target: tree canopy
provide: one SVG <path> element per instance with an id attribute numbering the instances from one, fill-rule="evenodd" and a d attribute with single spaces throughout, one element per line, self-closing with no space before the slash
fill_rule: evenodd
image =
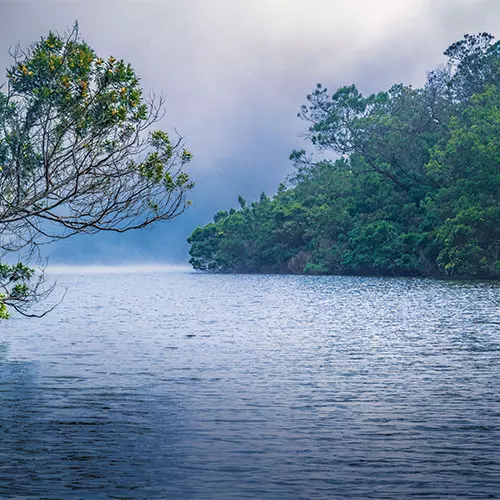
<path id="1" fill-rule="evenodd" d="M 343 87 L 331 93 L 319 83 L 299 111 L 299 117 L 308 124 L 306 135 L 318 154 L 312 155 L 303 150 L 290 154 L 295 166 L 294 173 L 272 198 L 265 195 L 253 203 L 240 202 L 240 208 L 219 212 L 211 223 L 194 231 L 188 240 L 191 244 L 191 264 L 197 269 L 219 272 L 280 272 L 323 274 L 425 275 L 457 277 L 500 278 L 500 45 L 487 32 L 468 36 L 446 49 L 447 64 L 429 73 L 425 86 L 419 88 L 398 84 L 383 92 L 365 96 L 354 85 Z M 325 152 L 337 156 L 335 161 L 320 155 Z"/>
<path id="2" fill-rule="evenodd" d="M 51 33 L 26 49 L 18 48 L 12 52 L 13 62 L 7 73 L 7 81 L 0 92 L 0 258 L 20 250 L 31 256 L 39 245 L 78 234 L 102 231 L 122 232 L 143 227 L 157 221 L 172 219 L 182 213 L 188 203 L 186 193 L 194 186 L 182 167 L 191 160 L 191 153 L 185 148 L 181 136 L 171 138 L 165 131 L 155 129 L 154 125 L 164 117 L 164 101 L 162 97 L 144 95 L 139 78 L 129 64 L 113 57 L 102 58 L 81 38 L 77 25 L 65 35 Z M 40 283 L 34 272 L 22 264 L 14 265 L 0 264 L 0 317 L 7 318 L 10 306 L 22 312 L 43 295 L 37 287 Z"/>

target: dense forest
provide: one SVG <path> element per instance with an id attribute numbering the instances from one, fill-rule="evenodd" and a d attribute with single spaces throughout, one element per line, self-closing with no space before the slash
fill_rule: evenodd
<path id="1" fill-rule="evenodd" d="M 446 64 L 429 73 L 423 89 L 397 84 L 384 92 L 363 96 L 353 84 L 331 93 L 319 83 L 298 114 L 308 125 L 307 137 L 315 149 L 315 155 L 295 150 L 290 157 L 295 167 L 294 172 L 272 198 L 262 194 L 259 200 L 249 204 L 240 197 L 240 208 L 217 212 L 212 223 L 194 230 L 189 239 L 191 263 L 195 269 L 217 272 L 250 272 L 470 277 L 499 279 L 500 274 L 500 43 L 487 33 L 466 36 L 445 50 Z"/>

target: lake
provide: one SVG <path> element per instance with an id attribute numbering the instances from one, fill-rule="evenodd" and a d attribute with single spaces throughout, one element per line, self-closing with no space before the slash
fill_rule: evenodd
<path id="1" fill-rule="evenodd" d="M 167 499 L 331 499 L 500 498 L 500 284 L 485 282 L 453 282 L 422 279 L 248 275 L 207 275 L 186 271 L 132 269 L 86 271 L 79 269 L 57 273 L 58 289 L 69 288 L 63 304 L 43 319 L 14 318 L 0 325 L 0 498 Z"/>

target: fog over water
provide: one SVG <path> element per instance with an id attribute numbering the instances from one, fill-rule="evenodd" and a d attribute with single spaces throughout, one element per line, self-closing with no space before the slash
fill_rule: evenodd
<path id="1" fill-rule="evenodd" d="M 130 274 L 153 273 L 176 272 L 181 272 L 190 270 L 190 266 L 184 265 L 138 264 L 116 265 L 77 265 L 79 264 L 67 265 L 62 264 L 60 265 L 49 265 L 46 270 L 48 276 L 71 275 L 87 275 L 98 274 L 102 275 L 113 274 Z"/>
<path id="2" fill-rule="evenodd" d="M 185 239 L 196 225 L 207 223 L 217 210 L 235 206 L 238 194 L 253 200 L 263 191 L 272 194 L 291 168 L 288 156 L 293 149 L 304 145 L 299 136 L 306 126 L 296 118 L 296 111 L 318 81 L 331 88 L 355 82 L 364 93 L 381 90 L 399 82 L 421 86 L 427 71 L 443 61 L 442 52 L 451 43 L 469 32 L 488 31 L 498 35 L 500 20 L 500 2 L 492 0 L 251 0 L 84 1 L 4 1 L 0 2 L 0 68 L 9 65 L 8 48 L 18 43 L 25 45 L 52 30 L 63 31 L 78 19 L 83 36 L 98 53 L 126 59 L 135 67 L 145 88 L 164 94 L 168 102 L 168 113 L 163 125 L 169 129 L 175 126 L 185 138 L 195 157 L 189 170 L 198 185 L 192 195 L 193 205 L 180 219 L 138 233 L 77 238 L 48 248 L 52 261 L 121 262 L 168 261 L 185 262 L 188 248 Z"/>

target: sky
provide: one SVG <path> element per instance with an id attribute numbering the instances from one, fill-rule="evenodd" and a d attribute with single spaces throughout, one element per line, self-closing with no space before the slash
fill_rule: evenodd
<path id="1" fill-rule="evenodd" d="M 251 201 L 264 192 L 272 195 L 293 167 L 287 157 L 293 149 L 307 147 L 302 138 L 306 125 L 295 115 L 308 94 L 319 81 L 330 89 L 354 83 L 365 93 L 384 90 L 396 83 L 423 85 L 427 72 L 444 62 L 443 51 L 466 33 L 488 32 L 500 35 L 500 0 L 115 0 L 16 1 L 0 0 L 0 69 L 10 65 L 9 49 L 17 44 L 24 46 L 53 30 L 63 32 L 78 20 L 82 36 L 103 58 L 112 55 L 130 62 L 140 77 L 145 90 L 163 94 L 167 101 L 167 114 L 162 124 L 167 130 L 178 129 L 195 157 L 188 170 L 196 184 L 190 209 L 174 221 L 123 235 L 106 234 L 78 237 L 47 247 L 46 253 L 53 262 L 123 263 L 132 262 L 186 263 L 189 246 L 185 240 L 196 226 L 208 223 L 217 211 L 237 206 L 238 194 Z"/>

